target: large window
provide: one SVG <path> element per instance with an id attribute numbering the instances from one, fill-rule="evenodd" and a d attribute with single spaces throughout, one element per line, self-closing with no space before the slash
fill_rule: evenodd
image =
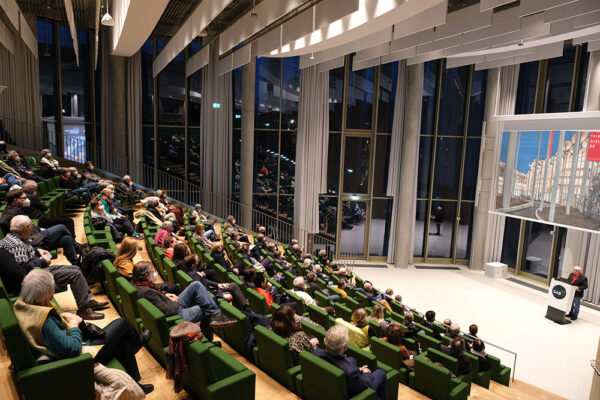
<path id="1" fill-rule="evenodd" d="M 426 260 L 434 259 L 463 260 L 470 259 L 475 193 L 478 170 L 487 79 L 487 71 L 474 71 L 472 67 L 463 67 L 446 69 L 442 60 L 425 63 L 424 71 L 423 104 L 418 167 L 414 257 Z"/>
<path id="2" fill-rule="evenodd" d="M 327 192 L 320 195 L 320 237 L 337 242 L 337 255 L 375 259 L 387 256 L 389 244 L 390 218 L 394 200 L 386 196 L 394 109 L 398 74 L 398 62 L 355 71 L 351 70 L 352 57 L 348 56 L 344 67 L 329 71 L 329 112 L 330 126 L 327 173 Z"/>
<path id="3" fill-rule="evenodd" d="M 184 183 L 201 186 L 201 150 L 200 130 L 203 82 L 201 69 L 186 77 L 185 65 L 188 58 L 202 47 L 201 39 L 196 39 L 176 57 L 154 78 L 152 72 L 152 63 L 155 57 L 166 44 L 165 40 L 147 40 L 141 49 L 142 88 L 143 154 L 143 163 L 179 179 L 178 183 L 174 189 L 170 190 L 169 195 L 181 201 L 191 201 L 191 198 L 185 199 Z M 153 176 L 145 176 L 145 180 L 152 186 L 160 186 L 162 181 L 159 175 L 159 181 L 153 184 Z M 144 169 L 145 174 L 152 175 L 152 169 Z M 190 192 L 195 190 L 195 186 L 187 186 Z M 155 154 L 159 157 L 154 159 Z"/>
<path id="4" fill-rule="evenodd" d="M 299 57 L 279 58 L 257 58 L 256 67 L 254 157 L 254 207 L 270 217 L 275 217 L 279 222 L 272 222 L 277 225 L 283 222 L 293 224 L 293 203 L 295 176 L 296 137 L 300 84 Z M 233 182 L 234 188 L 239 191 L 239 158 L 240 146 L 236 142 L 240 141 L 241 133 L 236 134 L 236 116 L 241 113 L 241 68 L 239 74 L 233 73 L 234 103 L 234 136 L 233 153 L 235 174 Z M 271 219 L 255 214 L 255 224 L 272 223 Z M 270 230 L 279 229 L 282 233 L 286 229 L 281 226 L 270 226 Z M 240 104 L 239 111 L 237 111 L 237 103 Z"/>

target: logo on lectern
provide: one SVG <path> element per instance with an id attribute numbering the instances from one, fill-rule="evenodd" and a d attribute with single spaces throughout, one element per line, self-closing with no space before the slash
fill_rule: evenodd
<path id="1" fill-rule="evenodd" d="M 565 298 L 567 292 L 565 288 L 561 285 L 555 285 L 552 289 L 552 293 L 555 298 L 560 300 L 561 299 Z"/>

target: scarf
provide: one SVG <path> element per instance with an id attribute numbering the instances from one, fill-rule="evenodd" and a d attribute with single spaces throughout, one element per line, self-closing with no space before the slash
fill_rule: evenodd
<path id="1" fill-rule="evenodd" d="M 134 282 L 137 286 L 146 287 L 156 290 L 163 294 L 165 293 L 155 284 L 148 281 L 134 281 Z"/>
<path id="2" fill-rule="evenodd" d="M 175 393 L 179 393 L 183 388 L 183 373 L 189 370 L 187 359 L 185 353 L 185 346 L 190 344 L 202 338 L 202 333 L 196 324 L 189 322 L 185 322 L 173 328 L 170 334 L 169 347 L 167 355 L 167 359 L 166 378 L 174 380 L 174 389 Z"/>
<path id="3" fill-rule="evenodd" d="M 8 233 L 4 239 L 0 240 L 0 247 L 12 254 L 18 264 L 22 264 L 26 263 L 35 258 L 36 252 L 35 248 L 29 244 L 23 241 L 20 237 L 13 233 Z"/>

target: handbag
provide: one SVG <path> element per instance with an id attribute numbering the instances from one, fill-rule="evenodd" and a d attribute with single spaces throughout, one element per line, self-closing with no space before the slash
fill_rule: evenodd
<path id="1" fill-rule="evenodd" d="M 103 329 L 92 323 L 88 322 L 82 321 L 78 326 L 82 333 L 83 341 L 87 341 L 93 339 L 100 339 L 104 337 L 105 333 Z"/>

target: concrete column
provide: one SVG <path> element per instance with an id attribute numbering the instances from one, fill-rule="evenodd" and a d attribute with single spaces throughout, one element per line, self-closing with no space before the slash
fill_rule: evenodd
<path id="1" fill-rule="evenodd" d="M 577 131 L 576 136 L 571 165 L 571 172 L 567 199 L 566 210 L 566 214 L 569 215 L 574 196 L 575 188 L 575 180 L 576 178 L 579 154 L 579 150 L 581 139 L 581 131 Z"/>
<path id="2" fill-rule="evenodd" d="M 559 135 L 559 139 L 555 162 L 554 161 L 553 176 L 553 180 L 551 200 L 551 204 L 549 214 L 549 222 L 554 222 L 555 212 L 558 195 L 559 185 L 561 172 L 561 168 L 563 159 L 564 151 L 564 140 L 565 132 L 560 130 Z"/>
<path id="3" fill-rule="evenodd" d="M 491 117 L 495 114 L 500 87 L 500 68 L 493 68 L 488 71 L 488 75 L 484 113 L 484 120 L 486 124 L 482 133 L 482 137 L 481 166 L 479 172 L 479 184 L 478 201 L 474 213 L 474 224 L 472 240 L 472 246 L 473 251 L 470 263 L 470 267 L 482 268 L 485 262 L 485 239 L 488 222 L 490 206 L 495 200 L 496 188 L 494 184 L 494 171 L 497 167 L 495 160 L 495 147 L 497 131 L 496 123 L 491 122 Z"/>
<path id="4" fill-rule="evenodd" d="M 107 133 L 108 143 L 103 143 L 103 148 L 111 154 L 108 156 L 109 166 L 108 170 L 113 171 L 119 174 L 124 174 L 127 165 L 126 161 L 128 153 L 127 146 L 127 138 L 126 129 L 127 125 L 126 110 L 126 61 L 125 57 L 115 56 L 110 55 L 110 92 L 111 100 L 110 109 L 111 117 L 110 131 Z"/>
<path id="5" fill-rule="evenodd" d="M 510 208 L 510 201 L 514 194 L 514 179 L 515 173 L 514 168 L 516 159 L 518 138 L 518 132 L 511 131 L 508 135 L 508 139 L 506 161 L 504 172 L 502 201 L 502 208 Z"/>
<path id="6" fill-rule="evenodd" d="M 400 173 L 400 181 L 396 198 L 398 203 L 398 213 L 395 240 L 395 268 L 406 268 L 412 260 L 413 254 L 415 215 L 415 205 L 419 147 L 419 142 L 424 71 L 424 63 L 419 64 L 407 66 L 406 90 L 401 164 Z"/>
<path id="7" fill-rule="evenodd" d="M 243 66 L 242 79 L 242 94 L 241 139 L 240 195 L 242 207 L 240 219 L 239 223 L 243 226 L 248 227 L 252 227 L 252 211 L 253 183 L 254 161 L 253 162 L 254 145 L 255 96 L 256 58 L 252 56 L 252 62 Z"/>

